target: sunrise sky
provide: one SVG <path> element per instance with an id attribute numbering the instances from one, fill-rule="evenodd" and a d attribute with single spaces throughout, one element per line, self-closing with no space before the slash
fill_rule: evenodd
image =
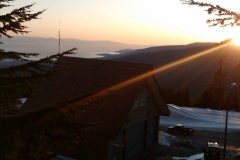
<path id="1" fill-rule="evenodd" d="M 41 19 L 32 21 L 26 24 L 32 32 L 28 36 L 52 37 L 57 38 L 60 25 L 61 30 L 61 38 L 71 38 L 87 40 L 108 40 L 132 44 L 155 45 L 187 44 L 194 42 L 219 42 L 229 37 L 238 35 L 240 32 L 240 27 L 236 28 L 228 28 L 210 27 L 205 23 L 206 19 L 211 17 L 202 8 L 195 6 L 183 5 L 180 0 L 67 0 L 15 0 L 12 4 L 13 6 L 11 10 L 15 7 L 19 7 L 37 2 L 32 11 L 39 11 L 43 9 L 48 9 L 40 17 Z M 200 2 L 206 2 L 219 5 L 228 9 L 238 12 L 240 12 L 240 1 L 236 0 L 204 0 Z M 1 14 L 7 11 L 6 9 L 2 9 Z"/>

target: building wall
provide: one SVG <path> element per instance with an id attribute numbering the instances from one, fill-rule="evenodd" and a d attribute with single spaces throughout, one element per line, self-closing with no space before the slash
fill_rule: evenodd
<path id="1" fill-rule="evenodd" d="M 147 86 L 146 86 L 142 88 L 140 93 L 139 94 L 136 98 L 135 102 L 133 103 L 131 111 L 130 110 L 129 114 L 124 123 L 121 130 L 124 130 L 132 126 L 142 123 L 147 120 L 160 115 L 160 112 L 158 108 L 157 109 L 157 104 L 156 104 L 150 91 Z M 140 105 L 140 98 L 142 94 L 145 94 L 146 96 L 146 104 L 144 105 Z"/>
<path id="2" fill-rule="evenodd" d="M 109 140 L 108 158 L 110 160 L 114 160 L 114 159 L 118 160 L 122 160 L 124 155 L 122 154 L 124 154 L 123 151 L 123 146 L 126 135 L 124 134 L 126 134 L 125 131 L 121 131 L 118 135 L 116 139 L 117 140 Z"/>
<path id="3" fill-rule="evenodd" d="M 131 157 L 144 150 L 145 149 L 145 145 L 146 129 L 145 123 L 140 123 L 142 124 L 135 125 L 128 129 L 128 135 L 127 140 L 125 146 L 126 144 L 125 151 L 125 157 L 127 158 Z"/>
<path id="4" fill-rule="evenodd" d="M 158 132 L 159 119 L 160 111 L 155 101 L 149 88 L 145 85 L 141 90 L 141 91 L 137 97 L 135 102 L 133 103 L 132 108 L 122 127 L 120 132 L 115 140 L 109 140 L 108 147 L 108 156 L 105 158 L 111 160 L 117 159 L 115 160 L 123 160 L 131 157 L 146 149 L 151 146 L 156 142 L 157 142 Z M 144 94 L 145 96 L 145 102 L 144 99 Z"/>
<path id="5" fill-rule="evenodd" d="M 148 130 L 147 136 L 147 141 L 146 139 L 147 143 L 147 145 L 145 146 L 149 147 L 153 145 L 154 143 L 158 142 L 158 130 L 159 132 L 158 127 L 159 124 L 158 121 L 159 118 L 157 117 L 155 117 L 149 120 L 148 121 L 148 128 L 147 132 Z"/>
<path id="6" fill-rule="evenodd" d="M 158 132 L 158 127 L 157 129 L 158 123 L 158 117 L 154 117 L 152 118 L 147 120 L 139 124 L 132 126 L 127 129 L 120 132 L 116 140 L 111 140 L 109 144 L 109 155 L 108 160 L 112 160 L 115 158 L 118 160 L 123 160 L 131 157 L 146 149 L 151 146 L 156 142 L 157 142 Z"/>

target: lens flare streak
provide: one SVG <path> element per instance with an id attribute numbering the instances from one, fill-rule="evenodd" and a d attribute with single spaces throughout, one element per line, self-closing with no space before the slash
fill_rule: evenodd
<path id="1" fill-rule="evenodd" d="M 136 82 L 143 79 L 147 78 L 147 77 L 157 73 L 162 72 L 169 69 L 173 68 L 192 60 L 210 53 L 219 49 L 227 45 L 224 44 L 202 52 L 196 53 L 196 54 L 189 57 L 187 57 L 183 59 L 173 62 L 161 67 L 154 70 L 150 72 L 146 73 L 134 78 L 128 80 L 124 82 L 120 83 L 116 85 L 105 89 L 100 92 L 97 93 L 91 96 L 103 96 L 111 93 L 116 91 L 120 89 Z"/>

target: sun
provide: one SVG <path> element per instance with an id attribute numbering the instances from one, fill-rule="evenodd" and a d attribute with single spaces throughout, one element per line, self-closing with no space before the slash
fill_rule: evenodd
<path id="1" fill-rule="evenodd" d="M 234 37 L 231 42 L 231 44 L 237 45 L 240 46 L 240 36 L 238 37 Z"/>

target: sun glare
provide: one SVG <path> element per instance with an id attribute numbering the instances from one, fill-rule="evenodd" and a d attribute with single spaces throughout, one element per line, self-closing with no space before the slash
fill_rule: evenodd
<path id="1" fill-rule="evenodd" d="M 240 46 L 240 36 L 238 37 L 234 37 L 231 42 L 232 44 Z"/>
<path id="2" fill-rule="evenodd" d="M 91 95 L 93 96 L 97 96 L 99 95 L 104 96 L 106 94 L 110 94 L 108 93 L 114 92 L 120 88 L 125 87 L 130 84 L 132 84 L 141 79 L 145 78 L 150 75 L 159 73 L 172 68 L 175 67 L 179 66 L 179 65 L 183 64 L 192 60 L 200 57 L 210 53 L 213 51 L 217 50 L 225 46 L 223 45 L 221 45 L 205 51 L 201 52 L 200 52 L 189 57 L 184 58 L 174 62 L 168 64 L 159 68 L 157 68 L 152 72 L 146 73 L 141 75 L 137 77 L 135 77 L 124 82 L 123 82 L 111 87 L 104 90 L 103 91 L 96 94 Z"/>

